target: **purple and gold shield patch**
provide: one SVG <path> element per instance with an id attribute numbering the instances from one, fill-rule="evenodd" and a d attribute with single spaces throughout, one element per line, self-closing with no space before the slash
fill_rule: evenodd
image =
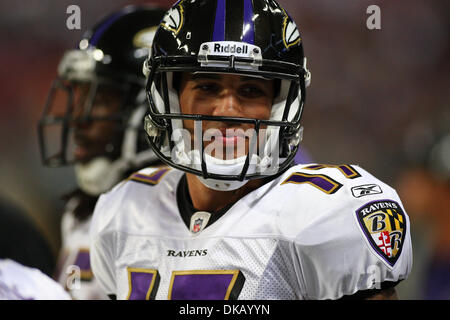
<path id="1" fill-rule="evenodd" d="M 362 230 L 371 246 L 377 254 L 381 256 L 392 268 L 400 256 L 405 238 L 407 225 L 406 217 L 401 207 L 397 202 L 390 200 L 378 200 L 367 203 L 356 211 L 357 219 Z"/>

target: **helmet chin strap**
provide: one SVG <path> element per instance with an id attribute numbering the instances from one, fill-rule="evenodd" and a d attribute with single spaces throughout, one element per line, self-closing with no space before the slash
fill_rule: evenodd
<path id="1" fill-rule="evenodd" d="M 217 174 L 236 175 L 240 174 L 246 159 L 246 156 L 240 157 L 235 159 L 223 160 L 215 158 L 205 153 L 205 160 L 208 170 L 208 172 Z M 207 187 L 214 190 L 221 191 L 230 191 L 238 189 L 246 184 L 249 180 L 237 181 L 233 181 L 213 179 L 205 179 L 200 176 L 196 177 Z M 257 165 L 251 163 L 247 172 L 248 173 L 252 173 Z"/>
<path id="2" fill-rule="evenodd" d="M 125 161 L 120 159 L 113 161 L 105 157 L 97 157 L 84 164 L 79 163 L 75 164 L 75 172 L 77 183 L 81 190 L 92 196 L 97 196 L 111 189 L 116 184 L 123 179 L 123 175 L 128 167 Z"/>
<path id="3" fill-rule="evenodd" d="M 242 171 L 246 159 L 246 155 L 235 159 L 222 160 L 211 156 L 207 154 L 204 154 L 204 159 L 209 173 L 227 175 L 239 175 Z M 200 176 L 196 177 L 208 188 L 219 191 L 232 191 L 238 189 L 246 184 L 249 180 L 238 181 L 211 179 L 206 179 Z M 188 155 L 184 154 L 183 160 L 179 159 L 182 162 L 192 158 L 195 169 L 201 170 L 200 152 L 197 150 L 191 150 Z M 255 173 L 259 159 L 258 155 L 253 155 L 248 168 L 247 174 Z"/>
<path id="4" fill-rule="evenodd" d="M 245 185 L 248 181 L 249 180 L 237 181 L 228 181 L 213 179 L 205 179 L 200 176 L 196 176 L 202 183 L 202 184 L 211 189 L 219 191 L 233 191 L 238 189 Z"/>

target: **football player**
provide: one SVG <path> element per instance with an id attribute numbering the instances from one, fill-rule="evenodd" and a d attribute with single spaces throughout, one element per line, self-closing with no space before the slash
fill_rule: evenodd
<path id="1" fill-rule="evenodd" d="M 0 300 L 71 300 L 69 293 L 65 291 L 63 287 L 41 271 L 41 270 L 23 265 L 11 259 L 0 259 Z"/>
<path id="2" fill-rule="evenodd" d="M 396 299 L 395 285 L 409 275 L 412 263 L 409 220 L 395 191 L 356 165 L 292 164 L 302 138 L 301 118 L 310 77 L 303 51 L 303 42 L 295 23 L 284 9 L 273 0 L 207 1 L 180 0 L 167 12 L 156 33 L 150 58 L 144 64 L 149 113 L 145 120 L 145 127 L 151 147 L 167 168 L 143 168 L 100 197 L 95 209 L 91 232 L 91 260 L 93 271 L 107 295 L 120 299 L 328 299 L 353 298 Z"/>
<path id="3" fill-rule="evenodd" d="M 148 56 L 155 31 L 165 12 L 163 9 L 149 6 L 128 6 L 103 18 L 90 30 L 84 34 L 76 50 L 67 50 L 59 63 L 58 76 L 53 83 L 45 109 L 39 124 L 40 147 L 44 164 L 54 167 L 70 164 L 74 165 L 78 189 L 65 197 L 67 202 L 62 219 L 62 245 L 56 278 L 72 295 L 74 299 L 96 299 L 107 298 L 98 288 L 90 267 L 89 250 L 89 229 L 93 210 L 98 197 L 101 193 L 106 191 L 133 172 L 154 162 L 157 158 L 148 146 L 143 128 L 143 117 L 146 112 L 145 97 L 145 78 L 142 72 L 142 63 Z"/>
<path id="4" fill-rule="evenodd" d="M 409 299 L 446 300 L 450 299 L 450 236 L 448 232 L 450 225 L 449 213 L 450 209 L 450 133 L 448 125 L 449 121 L 445 121 L 447 115 L 440 113 L 437 118 L 442 121 L 443 125 L 436 121 L 425 130 L 419 131 L 413 126 L 405 137 L 406 157 L 401 171 L 397 178 L 397 189 L 404 202 L 413 223 L 411 233 L 415 240 L 415 246 L 413 252 L 417 262 L 408 282 L 401 284 L 398 289 L 399 294 L 403 294 Z M 413 146 L 409 143 L 414 141 Z"/>

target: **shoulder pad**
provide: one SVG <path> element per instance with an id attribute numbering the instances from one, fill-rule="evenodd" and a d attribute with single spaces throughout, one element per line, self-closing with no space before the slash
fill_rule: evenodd
<path id="1" fill-rule="evenodd" d="M 171 169 L 172 168 L 164 166 L 162 167 L 150 167 L 139 170 L 139 171 L 132 174 L 125 180 L 127 181 L 132 181 L 152 186 L 158 184 L 161 180 Z"/>

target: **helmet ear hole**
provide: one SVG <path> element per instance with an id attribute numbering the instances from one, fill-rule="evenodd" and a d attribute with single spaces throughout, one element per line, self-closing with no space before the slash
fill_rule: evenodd
<path id="1" fill-rule="evenodd" d="M 278 90 L 278 94 L 273 96 L 275 96 L 272 108 L 271 115 L 270 119 L 276 121 L 282 121 L 286 106 L 288 105 L 289 102 L 290 110 L 288 120 L 292 120 L 293 105 L 289 99 L 294 100 L 293 97 L 289 97 L 290 93 L 293 89 L 291 86 L 293 81 L 276 79 L 275 86 L 275 90 Z"/>
<path id="2" fill-rule="evenodd" d="M 274 99 L 278 97 L 280 93 L 281 87 L 281 80 L 279 79 L 275 79 L 274 82 Z"/>
<path id="3" fill-rule="evenodd" d="M 173 75 L 172 86 L 175 91 L 179 94 L 180 92 L 181 87 L 182 73 L 180 72 L 174 72 Z"/>

